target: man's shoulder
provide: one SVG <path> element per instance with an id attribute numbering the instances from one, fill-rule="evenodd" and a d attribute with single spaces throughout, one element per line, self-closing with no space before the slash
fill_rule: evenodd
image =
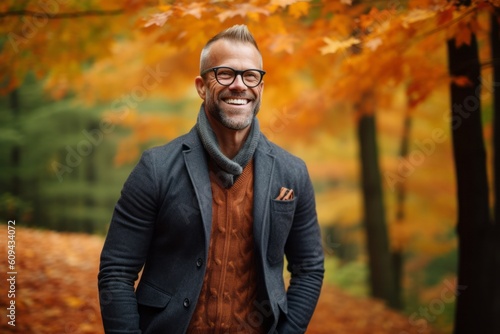
<path id="1" fill-rule="evenodd" d="M 175 138 L 167 143 L 149 148 L 144 151 L 143 155 L 147 155 L 152 156 L 155 160 L 160 159 L 168 159 L 172 158 L 177 154 L 182 154 L 183 151 L 197 146 L 200 144 L 195 133 L 191 130 L 190 132 Z"/>
<path id="2" fill-rule="evenodd" d="M 275 143 L 269 140 L 265 135 L 261 134 L 261 141 L 262 145 L 258 148 L 266 152 L 266 150 L 270 154 L 276 157 L 278 161 L 293 165 L 297 165 L 304 166 L 305 164 L 303 160 L 299 157 L 291 153 L 282 147 Z"/>

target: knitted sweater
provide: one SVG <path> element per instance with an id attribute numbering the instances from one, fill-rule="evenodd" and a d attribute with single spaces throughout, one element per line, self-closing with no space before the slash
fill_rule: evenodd
<path id="1" fill-rule="evenodd" d="M 212 213 L 212 226 L 206 274 L 204 280 L 203 285 L 195 311 L 190 323 L 187 333 L 191 334 L 262 333 L 261 325 L 252 318 L 255 313 L 255 303 L 257 296 L 257 267 L 254 252 L 253 223 L 253 160 L 251 160 L 231 188 L 224 188 L 217 179 L 214 173 L 210 173 L 213 200 Z"/>

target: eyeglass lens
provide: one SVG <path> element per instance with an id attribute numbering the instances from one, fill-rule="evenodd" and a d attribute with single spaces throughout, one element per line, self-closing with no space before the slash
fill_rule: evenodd
<path id="1" fill-rule="evenodd" d="M 220 67 L 222 68 L 217 68 L 215 72 L 217 81 L 222 85 L 227 85 L 225 86 L 231 85 L 234 81 L 237 74 L 241 74 L 241 76 L 245 85 L 251 88 L 257 86 L 260 82 L 262 78 L 262 74 L 259 71 L 253 70 L 238 71 L 237 73 L 233 68 Z"/>

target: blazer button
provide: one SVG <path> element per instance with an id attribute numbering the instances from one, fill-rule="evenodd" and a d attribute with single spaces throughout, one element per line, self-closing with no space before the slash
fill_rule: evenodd
<path id="1" fill-rule="evenodd" d="M 196 262 L 196 265 L 199 269 L 203 264 L 203 259 L 199 258 L 198 258 Z"/>
<path id="2" fill-rule="evenodd" d="M 183 306 L 186 308 L 188 308 L 190 304 L 190 300 L 187 298 L 185 298 L 183 302 Z"/>

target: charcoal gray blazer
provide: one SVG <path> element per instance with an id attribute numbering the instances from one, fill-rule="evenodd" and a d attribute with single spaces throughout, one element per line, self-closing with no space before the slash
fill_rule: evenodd
<path id="1" fill-rule="evenodd" d="M 105 333 L 177 334 L 185 333 L 197 303 L 205 274 L 212 220 L 212 197 L 206 153 L 194 127 L 190 132 L 165 145 L 145 151 L 125 183 L 114 211 L 101 255 L 98 282 L 101 312 Z M 269 141 L 261 134 L 254 158 L 254 249 L 261 274 L 257 283 L 262 294 L 256 312 L 247 323 L 241 325 L 242 333 L 249 332 L 245 326 L 255 326 L 265 319 L 270 320 L 270 333 L 289 334 L 304 333 L 315 308 L 323 281 L 324 259 L 312 185 L 305 163 Z M 281 187 L 294 189 L 295 199 L 287 201 L 275 200 Z M 283 278 L 285 258 L 291 279 L 287 290 Z M 135 289 L 135 283 L 142 269 L 140 280 Z"/>

